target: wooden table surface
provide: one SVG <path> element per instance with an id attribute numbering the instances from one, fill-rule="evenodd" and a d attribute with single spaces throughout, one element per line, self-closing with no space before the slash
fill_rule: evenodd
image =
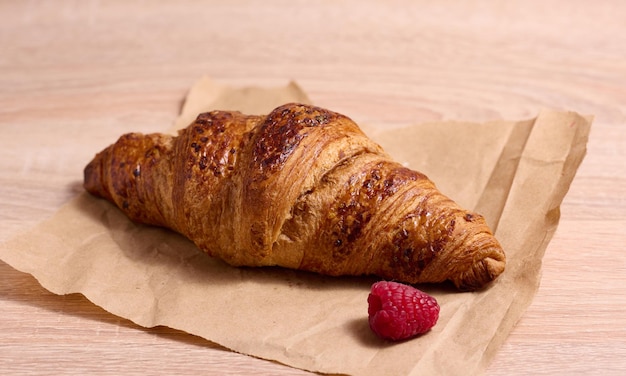
<path id="1" fill-rule="evenodd" d="M 229 1 L 105 1 L 88 1 L 2 1 L 0 9 L 0 240 L 5 240 L 47 218 L 76 194 L 84 165 L 95 152 L 128 131 L 162 131 L 171 125 L 190 86 L 204 74 L 220 83 L 237 86 L 278 86 L 295 79 L 315 103 L 349 115 L 359 122 L 386 127 L 443 119 L 482 121 L 497 119 L 517 120 L 533 117 L 544 107 L 595 115 L 586 157 L 562 205 L 560 225 L 546 252 L 541 286 L 534 301 L 486 371 L 487 375 L 626 374 L 626 41 L 626 1 L 608 1 L 393 1 L 369 3 L 359 1 L 275 2 Z M 203 340 L 168 328 L 144 329 L 105 312 L 79 295 L 56 296 L 43 289 L 34 278 L 0 262 L 0 369 L 3 374 L 251 374 L 301 375 L 307 372 L 224 350 Z"/>

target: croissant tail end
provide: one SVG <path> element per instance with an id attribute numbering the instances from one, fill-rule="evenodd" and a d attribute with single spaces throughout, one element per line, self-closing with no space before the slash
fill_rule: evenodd
<path id="1" fill-rule="evenodd" d="M 96 196 L 107 198 L 109 197 L 109 195 L 105 188 L 103 183 L 102 168 L 101 158 L 97 156 L 84 168 L 84 182 L 83 186 L 86 191 Z"/>
<path id="2" fill-rule="evenodd" d="M 459 279 L 453 281 L 457 288 L 464 291 L 471 291 L 479 289 L 496 279 L 505 270 L 505 260 L 502 258 L 496 258 L 488 256 L 474 263 L 471 268 L 461 275 Z"/>

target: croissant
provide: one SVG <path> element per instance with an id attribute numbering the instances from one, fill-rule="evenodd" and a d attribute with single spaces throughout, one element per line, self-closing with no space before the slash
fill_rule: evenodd
<path id="1" fill-rule="evenodd" d="M 235 266 L 278 266 L 335 276 L 348 275 L 371 275 L 412 284 L 451 281 L 459 290 L 473 290 L 483 287 L 503 272 L 505 265 L 505 254 L 481 215 L 465 210 L 440 192 L 426 176 L 395 162 L 348 117 L 322 108 L 295 103 L 281 106 L 265 116 L 249 116 L 238 112 L 216 111 L 200 114 L 194 122 L 176 135 L 131 133 L 124 135 L 114 144 L 97 154 L 84 170 L 84 187 L 89 192 L 112 202 L 134 221 L 169 228 L 187 237 L 208 254 Z"/>

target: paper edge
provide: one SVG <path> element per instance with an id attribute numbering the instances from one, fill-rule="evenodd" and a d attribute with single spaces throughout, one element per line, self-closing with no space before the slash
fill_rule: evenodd
<path id="1" fill-rule="evenodd" d="M 560 223 L 560 207 L 567 194 L 586 155 L 588 141 L 594 117 L 590 115 L 583 115 L 573 111 L 562 111 L 545 108 L 539 111 L 538 115 L 534 119 L 535 124 L 544 117 L 550 114 L 556 114 L 573 116 L 577 117 L 576 132 L 569 147 L 570 151 L 564 161 L 562 170 L 570 169 L 571 175 L 567 176 L 561 175 L 551 193 L 550 197 L 546 197 L 546 201 L 557 202 L 555 209 L 558 215 L 553 217 L 550 210 L 546 211 L 541 217 L 545 231 L 543 239 L 537 246 L 535 250 L 539 256 L 534 259 L 538 260 L 535 283 L 524 289 L 527 299 L 512 299 L 513 304 L 507 310 L 511 310 L 516 301 L 519 312 L 518 317 L 508 316 L 509 320 L 501 321 L 497 331 L 506 331 L 506 335 L 501 337 L 493 337 L 485 348 L 484 355 L 478 365 L 477 371 L 484 372 L 491 363 L 504 343 L 533 302 L 536 294 L 541 286 L 543 259 L 550 243 Z M 576 153 L 571 152 L 575 149 Z"/>

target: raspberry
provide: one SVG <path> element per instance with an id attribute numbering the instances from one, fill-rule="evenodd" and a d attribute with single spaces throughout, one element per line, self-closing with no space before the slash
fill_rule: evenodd
<path id="1" fill-rule="evenodd" d="M 381 281 L 373 284 L 368 299 L 368 314 L 370 327 L 379 337 L 396 341 L 410 338 L 428 331 L 435 325 L 438 320 L 440 308 L 435 298 L 411 286 L 399 283 L 386 281 Z"/>

